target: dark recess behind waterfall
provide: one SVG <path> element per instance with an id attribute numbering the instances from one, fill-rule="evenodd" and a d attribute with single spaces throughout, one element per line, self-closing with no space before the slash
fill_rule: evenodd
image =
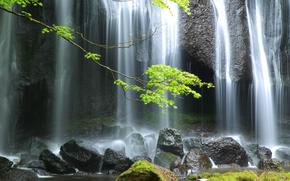
<path id="1" fill-rule="evenodd" d="M 32 137 L 45 137 L 51 134 L 52 105 L 55 68 L 55 35 L 42 35 L 40 27 L 24 19 L 17 18 L 17 30 L 16 34 L 17 40 L 17 60 L 21 71 L 17 89 L 21 97 L 18 102 L 18 110 L 15 112 L 18 116 L 15 126 L 16 139 L 15 141 L 19 143 L 28 140 Z M 116 93 L 110 73 L 103 70 L 93 63 L 82 59 L 83 55 L 80 51 L 77 59 L 78 67 L 75 73 L 72 89 L 66 91 L 71 93 L 70 120 L 79 120 L 105 116 L 110 115 L 114 115 L 116 108 Z M 199 76 L 202 80 L 213 82 L 213 70 L 199 59 L 204 58 L 191 55 L 185 50 L 183 50 L 183 62 L 185 70 L 190 71 Z M 202 100 L 194 100 L 191 98 L 186 98 L 186 112 L 192 113 L 209 114 L 214 114 L 214 99 L 214 89 L 209 90 L 202 90 L 203 96 Z M 75 30 L 87 33 L 90 22 L 84 18 L 90 16 L 104 16 L 103 11 L 98 11 L 99 15 L 90 11 L 86 12 L 86 5 L 90 0 L 79 1 L 75 0 Z M 44 0 L 44 8 L 33 8 L 29 9 L 34 16 L 49 24 L 55 23 L 54 1 L 48 0 Z M 105 39 L 104 31 L 105 27 L 105 18 L 99 18 L 98 29 L 93 29 L 89 31 L 96 31 L 93 41 L 104 43 Z M 99 50 L 102 55 L 106 55 L 104 50 Z M 110 62 L 110 65 L 114 66 L 114 62 Z M 84 47 L 88 45 L 82 43 Z"/>

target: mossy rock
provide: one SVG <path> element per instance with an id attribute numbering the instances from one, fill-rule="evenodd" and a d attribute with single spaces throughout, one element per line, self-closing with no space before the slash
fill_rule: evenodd
<path id="1" fill-rule="evenodd" d="M 174 174 L 174 173 L 168 170 L 153 164 L 152 164 L 147 161 L 143 160 L 135 162 L 127 171 L 126 171 L 121 174 L 116 180 L 117 181 L 178 181 L 177 177 Z"/>
<path id="2" fill-rule="evenodd" d="M 241 172 L 228 172 L 221 174 L 223 173 L 204 173 L 193 175 L 191 175 L 187 178 L 191 181 L 195 181 L 201 179 L 206 179 L 209 181 L 257 181 L 258 179 L 258 177 L 256 173 L 251 171 L 245 171 Z"/>
<path id="3" fill-rule="evenodd" d="M 259 178 L 259 181 L 286 181 L 290 180 L 290 173 L 280 172 L 265 172 L 261 174 Z"/>

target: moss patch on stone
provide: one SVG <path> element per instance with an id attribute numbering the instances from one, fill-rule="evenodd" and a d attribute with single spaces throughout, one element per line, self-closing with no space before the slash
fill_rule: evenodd
<path id="1" fill-rule="evenodd" d="M 288 172 L 289 173 L 283 172 L 265 172 L 260 175 L 259 180 L 264 181 L 284 181 L 288 180 L 286 181 L 290 180 L 290 173 Z"/>
<path id="2" fill-rule="evenodd" d="M 121 174 L 116 180 L 117 181 L 177 181 L 177 179 L 175 175 L 170 171 L 157 166 L 144 160 L 142 160 L 134 163 L 131 167 L 131 168 Z"/>
<path id="3" fill-rule="evenodd" d="M 252 171 L 244 171 L 240 172 L 236 172 L 216 173 L 203 173 L 191 175 L 188 178 L 188 180 L 192 181 L 196 181 L 199 179 L 208 179 L 208 181 L 290 181 L 290 172 L 264 172 L 260 174 L 258 174 Z"/>
<path id="4" fill-rule="evenodd" d="M 219 173 L 205 173 L 194 175 L 189 176 L 189 180 L 192 181 L 194 181 L 200 179 L 208 179 L 208 181 L 255 181 L 259 178 L 258 177 L 255 172 L 249 171 L 244 171 L 242 172 L 235 172 Z"/>

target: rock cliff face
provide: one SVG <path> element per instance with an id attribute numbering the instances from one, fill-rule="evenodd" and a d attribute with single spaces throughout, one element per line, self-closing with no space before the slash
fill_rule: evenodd
<path id="1" fill-rule="evenodd" d="M 214 24 L 215 21 L 214 16 L 214 11 L 212 6 L 210 0 L 191 0 L 190 7 L 192 16 L 185 15 L 187 14 L 182 13 L 181 20 L 181 35 L 182 45 L 186 52 L 192 57 L 193 61 L 198 61 L 202 62 L 208 66 L 213 69 L 214 65 L 214 33 L 215 35 Z"/>
<path id="2" fill-rule="evenodd" d="M 214 8 L 210 0 L 191 0 L 190 6 L 192 15 L 190 16 L 182 13 L 181 23 L 181 27 L 182 33 L 181 35 L 182 45 L 186 52 L 192 57 L 192 61 L 201 62 L 209 67 L 213 70 L 215 69 L 215 25 Z M 232 69 L 233 76 L 236 81 L 238 80 L 247 78 L 249 74 L 249 69 L 250 61 L 249 57 L 248 34 L 248 29 L 247 24 L 246 13 L 245 0 L 234 0 L 226 6 L 227 12 L 230 35 L 231 46 L 232 54 L 232 58 L 234 62 Z"/>

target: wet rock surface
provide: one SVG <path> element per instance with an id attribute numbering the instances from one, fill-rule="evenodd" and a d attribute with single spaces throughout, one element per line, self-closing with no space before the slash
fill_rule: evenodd
<path id="1" fill-rule="evenodd" d="M 207 170 L 212 168 L 212 164 L 208 156 L 200 149 L 196 148 L 196 149 L 189 150 L 191 151 L 186 155 L 184 164 L 185 163 L 189 169 L 194 170 Z"/>
<path id="2" fill-rule="evenodd" d="M 190 0 L 191 17 L 182 12 L 181 25 L 181 42 L 182 46 L 185 50 L 192 58 L 192 62 L 200 62 L 215 70 L 215 26 L 214 7 L 210 0 Z M 247 16 L 246 11 L 245 0 L 232 0 L 226 7 L 231 45 L 231 54 L 233 61 L 234 59 L 231 69 L 234 70 L 233 78 L 236 80 L 244 79 L 248 79 L 249 75 L 250 62 L 249 55 L 249 41 Z M 226 76 L 224 71 L 222 77 Z"/>
<path id="3" fill-rule="evenodd" d="M 60 174 L 68 174 L 75 173 L 75 169 L 70 166 L 65 162 L 55 155 L 50 151 L 49 150 L 45 150 L 42 152 L 41 153 L 39 157 L 39 160 L 43 161 L 44 164 L 47 171 L 51 173 Z"/>
<path id="4" fill-rule="evenodd" d="M 68 142 L 61 146 L 60 150 L 60 154 L 64 160 L 68 162 L 69 164 L 82 171 L 89 172 L 95 172 L 99 171 L 100 167 L 100 163 L 102 159 L 101 155 L 95 151 L 90 150 L 81 145 L 77 142 L 74 140 L 72 140 Z"/>
<path id="5" fill-rule="evenodd" d="M 0 157 L 0 173 L 4 173 L 10 170 L 13 164 L 13 162 L 4 157 Z"/>
<path id="6" fill-rule="evenodd" d="M 179 130 L 170 128 L 166 128 L 161 130 L 160 129 L 159 136 L 157 143 L 157 149 L 159 149 L 162 151 L 172 153 L 182 157 L 184 155 L 183 148 L 183 144 L 181 134 Z"/>
<path id="7" fill-rule="evenodd" d="M 15 169 L 11 169 L 11 170 L 7 172 L 4 174 L 0 174 L 0 180 L 3 181 L 37 181 L 39 180 L 36 174 L 37 173 L 35 173 L 31 171 Z"/>
<path id="8" fill-rule="evenodd" d="M 201 148 L 202 144 L 202 138 L 198 136 L 196 137 L 192 137 L 183 139 L 184 148 L 187 150 L 189 150 L 197 148 Z"/>
<path id="9" fill-rule="evenodd" d="M 154 159 L 154 163 L 158 165 L 168 169 L 172 168 L 176 168 L 174 167 L 179 164 L 176 163 L 181 163 L 181 157 L 172 153 L 168 152 L 165 152 L 159 149 L 157 149 L 156 154 Z"/>
<path id="10" fill-rule="evenodd" d="M 270 159 L 266 160 L 261 160 L 258 165 L 258 168 L 262 170 L 273 171 L 281 171 L 282 169 L 282 162 L 276 159 Z"/>
<path id="11" fill-rule="evenodd" d="M 124 155 L 115 151 L 111 149 L 106 149 L 105 154 L 104 152 L 103 165 L 102 170 L 105 172 L 111 171 L 119 173 L 124 171 L 128 169 L 133 163 L 133 161 Z"/>
<path id="12" fill-rule="evenodd" d="M 248 157 L 246 152 L 244 148 L 236 141 L 232 138 L 228 137 L 222 137 L 218 138 L 213 138 L 208 140 L 204 142 L 202 146 L 202 150 L 218 165 L 223 164 L 231 164 L 233 163 L 237 164 L 241 166 L 247 166 L 248 164 Z"/>

